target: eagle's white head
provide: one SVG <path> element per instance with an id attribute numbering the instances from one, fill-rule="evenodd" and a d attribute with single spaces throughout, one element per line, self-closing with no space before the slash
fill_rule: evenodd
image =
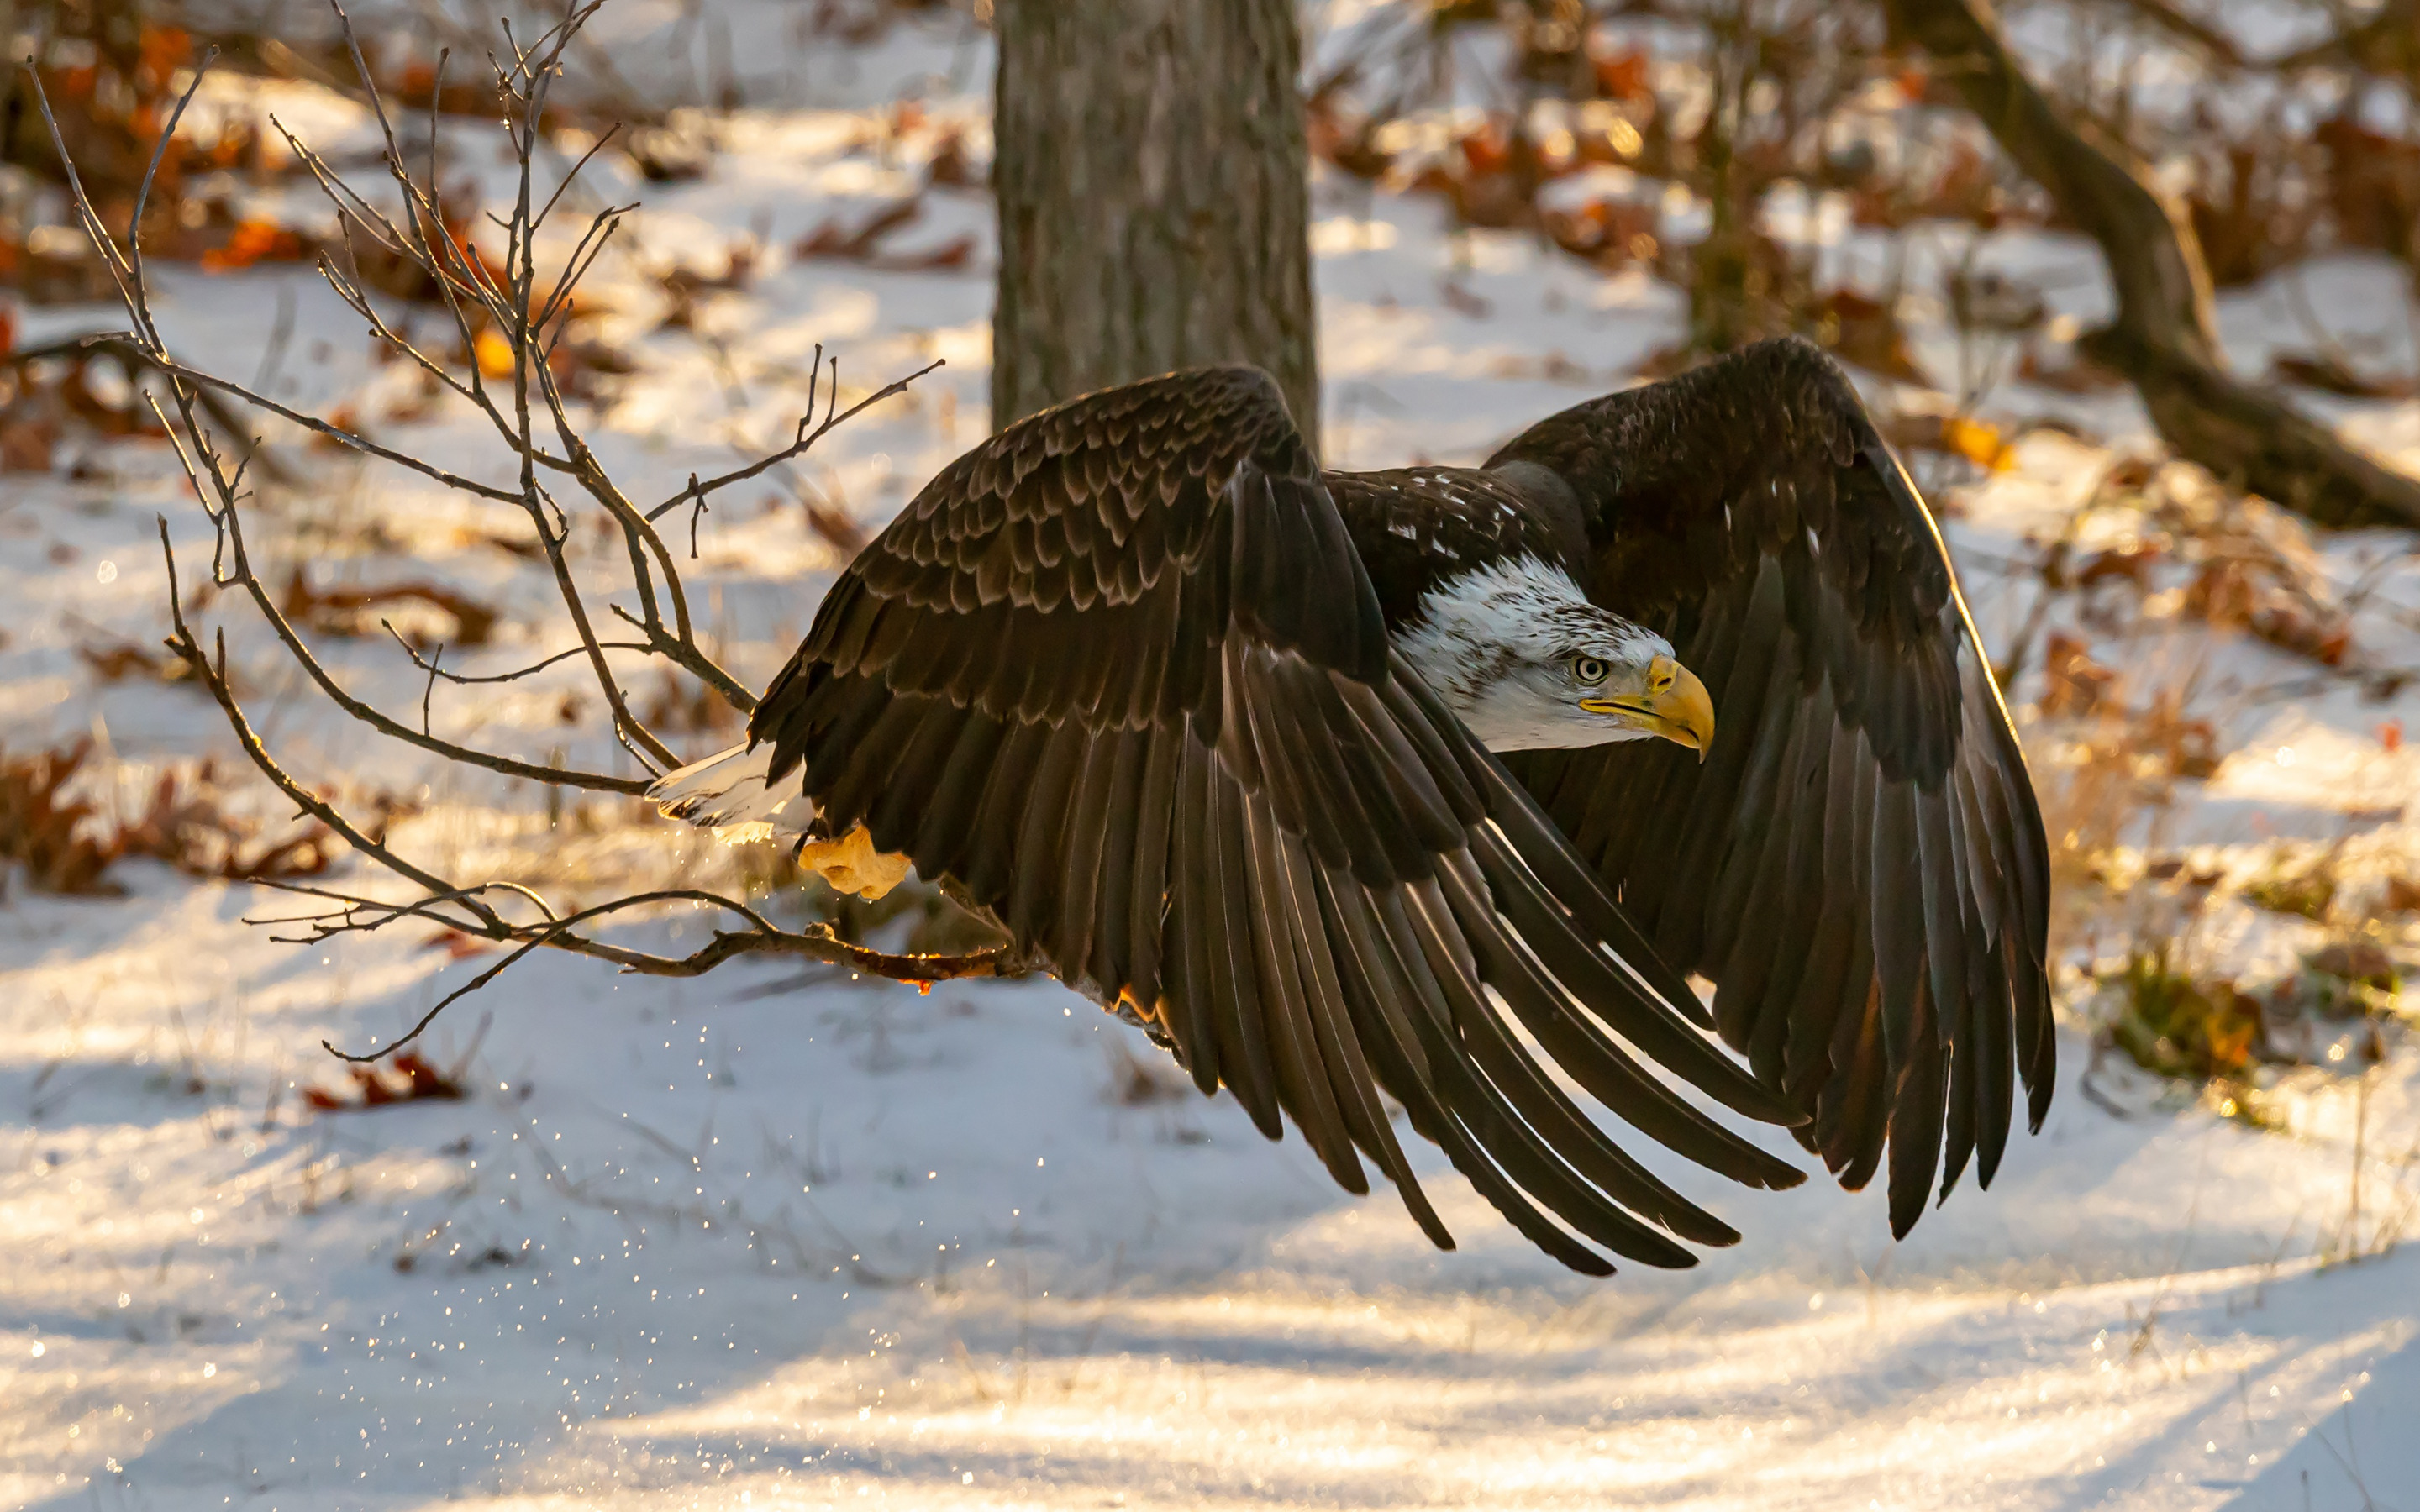
<path id="1" fill-rule="evenodd" d="M 1660 735 L 1704 753 L 1714 733 L 1714 705 L 1703 683 L 1678 661 L 1665 638 L 1592 604 L 1566 572 L 1531 555 L 1502 561 L 1445 579 L 1421 597 L 1419 617 L 1396 637 L 1398 646 L 1474 734 L 1492 750 L 1579 747 Z"/>

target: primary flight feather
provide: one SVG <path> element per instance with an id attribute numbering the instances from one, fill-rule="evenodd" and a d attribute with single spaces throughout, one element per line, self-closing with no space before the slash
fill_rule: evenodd
<path id="1" fill-rule="evenodd" d="M 1566 1091 L 1556 1069 L 1639 1134 L 1754 1187 L 1790 1187 L 1802 1178 L 1674 1090 L 1651 1065 L 1747 1118 L 1788 1125 L 1853 1188 L 1887 1162 L 1892 1226 L 1901 1234 L 1973 1160 L 1987 1183 L 2002 1154 L 2020 1080 L 2037 1127 L 2052 1087 L 2045 842 L 2024 764 L 1931 517 L 1838 371 L 1812 347 L 1788 339 L 1550 417 L 1478 468 L 1321 473 L 1266 376 L 1240 366 L 1176 374 L 1083 397 L 1016 424 L 946 468 L 840 577 L 737 748 L 666 776 L 654 790 L 666 812 L 705 825 L 770 825 L 837 887 L 878 893 L 912 867 L 1001 926 L 1016 951 L 1148 1029 L 1209 1093 L 1224 1085 L 1272 1139 L 1289 1117 L 1339 1183 L 1359 1194 L 1374 1163 L 1435 1243 L 1452 1243 L 1404 1160 L 1381 1090 L 1526 1237 L 1577 1271 L 1609 1273 L 1603 1251 L 1668 1267 L 1738 1236 L 1635 1161 Z M 1717 984 L 1710 1019 L 1674 965 Z"/>

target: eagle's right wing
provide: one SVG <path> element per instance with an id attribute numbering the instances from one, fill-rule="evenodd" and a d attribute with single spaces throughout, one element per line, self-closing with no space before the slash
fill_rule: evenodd
<path id="1" fill-rule="evenodd" d="M 751 744 L 769 743 L 772 782 L 798 782 L 835 837 L 862 821 L 879 851 L 906 853 L 926 877 L 950 877 L 1063 979 L 1143 1015 L 1207 1092 L 1226 1084 L 1272 1139 L 1287 1113 L 1342 1185 L 1367 1190 L 1355 1147 L 1378 1164 L 1435 1242 L 1451 1243 L 1398 1149 L 1380 1088 L 1529 1239 L 1575 1269 L 1604 1274 L 1611 1265 L 1571 1233 L 1648 1264 L 1684 1266 L 1694 1257 L 1669 1236 L 1723 1244 L 1737 1236 L 1635 1163 L 1571 1101 L 1535 1049 L 1644 1134 L 1754 1186 L 1795 1185 L 1800 1173 L 1717 1125 L 1641 1065 L 1642 1057 L 1753 1117 L 1793 1118 L 1675 1007 L 1697 1008 L 1528 797 L 1388 647 L 1372 585 L 1271 379 L 1248 367 L 1172 375 L 1089 396 L 1018 423 L 945 469 L 842 576 L 750 724 Z"/>
<path id="2" fill-rule="evenodd" d="M 1823 353 L 1795 338 L 1767 342 L 1681 376 L 1579 406 L 1531 426 L 1490 464 L 1538 463 L 1568 480 L 1590 515 L 1591 598 L 1662 632 L 1714 693 L 1718 733 L 1702 762 L 1661 741 L 1516 754 L 1508 764 L 1675 964 L 1715 981 L 1715 1022 L 1761 1076 L 1813 1117 L 1800 1134 L 1853 1189 L 1887 1165 L 1890 1222 L 1901 1236 L 1971 1164 L 1988 1185 L 2005 1149 L 2020 1082 L 2037 1130 L 2054 1091 L 2056 1048 L 2046 958 L 2050 877 L 2045 830 L 2023 753 L 1933 519 L 1844 376 Z"/>

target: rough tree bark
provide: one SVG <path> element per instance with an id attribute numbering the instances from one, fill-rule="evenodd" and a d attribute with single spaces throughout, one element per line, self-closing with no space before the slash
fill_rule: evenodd
<path id="1" fill-rule="evenodd" d="M 2213 323 L 2211 283 L 2194 231 L 2181 207 L 2154 190 L 2147 164 L 2090 119 L 2067 119 L 2030 81 L 1999 39 L 1989 7 L 1980 0 L 1885 0 L 1894 31 L 1923 48 L 2003 148 L 2103 251 L 2118 298 L 2117 318 L 2083 341 L 2085 354 L 2128 378 L 2139 391 L 2155 427 L 2176 452 L 2242 489 L 2261 495 L 2326 525 L 2420 524 L 2420 479 L 2394 471 L 2342 442 L 2332 431 L 2228 371 Z"/>
<path id="2" fill-rule="evenodd" d="M 1230 360 L 1254 363 L 1275 376 L 1303 433 L 1315 440 L 1319 420 L 1309 254 L 1306 130 L 1299 83 L 1300 45 L 1293 0 L 998 0 L 994 176 L 1001 248 L 993 338 L 992 424 L 997 427 L 1075 394 L 1186 366 Z"/>

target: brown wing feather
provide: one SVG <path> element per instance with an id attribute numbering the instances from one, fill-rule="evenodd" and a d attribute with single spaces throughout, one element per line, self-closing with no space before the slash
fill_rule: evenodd
<path id="1" fill-rule="evenodd" d="M 1727 1104 L 1770 1119 L 1795 1117 L 1608 952 L 1603 924 L 1620 912 L 1522 793 L 1389 650 L 1370 580 L 1270 379 L 1232 367 L 1171 376 L 1085 398 L 1016 424 L 946 469 L 843 576 L 751 722 L 751 743 L 771 742 L 775 779 L 796 776 L 831 834 L 865 822 L 879 850 L 906 852 L 927 876 L 946 876 L 1009 927 L 1016 945 L 1102 1002 L 1131 1004 L 1209 1091 L 1225 1084 L 1272 1138 L 1289 1116 L 1341 1184 L 1364 1191 L 1363 1156 L 1395 1182 L 1419 1225 L 1441 1245 L 1451 1241 L 1414 1182 L 1377 1094 L 1382 1088 L 1523 1232 L 1575 1269 L 1611 1269 L 1582 1239 L 1654 1265 L 1691 1262 L 1670 1233 L 1711 1243 L 1737 1236 L 1631 1163 L 1572 1103 L 1503 1016 L 1507 1011 L 1617 1113 L 1678 1152 L 1761 1187 L 1794 1185 L 1799 1174 L 1726 1130 L 1637 1066 L 1606 1029 Z"/>
<path id="2" fill-rule="evenodd" d="M 2005 1149 L 2018 1073 L 2038 1129 L 2054 1085 L 2055 1057 L 2046 974 L 2047 848 L 2023 757 L 1931 516 L 1837 367 L 1805 342 L 1782 341 L 1549 418 L 1490 459 L 1546 466 L 1572 485 L 1590 517 L 1591 597 L 1664 633 L 1717 700 L 1717 735 L 1705 762 L 1662 742 L 1514 755 L 1508 763 L 1671 960 L 1715 981 L 1714 1018 L 1724 1038 L 1811 1117 L 1800 1134 L 1853 1187 L 1888 1162 L 1892 1222 L 1901 1235 L 1973 1159 L 1987 1184 Z"/>

